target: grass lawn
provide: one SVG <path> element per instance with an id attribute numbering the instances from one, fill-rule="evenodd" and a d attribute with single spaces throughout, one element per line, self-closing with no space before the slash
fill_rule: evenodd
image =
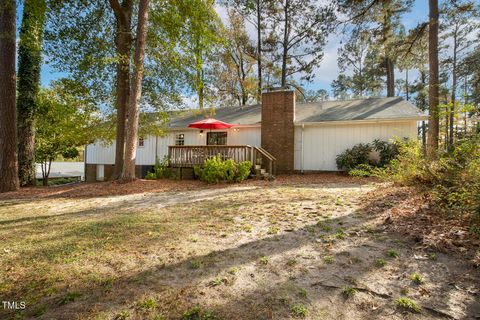
<path id="1" fill-rule="evenodd" d="M 318 175 L 311 177 L 285 177 L 273 182 L 249 182 L 237 185 L 206 186 L 197 182 L 178 182 L 140 181 L 129 187 L 103 183 L 44 189 L 37 188 L 3 196 L 0 200 L 0 294 L 2 301 L 25 301 L 26 309 L 14 311 L 0 308 L 0 319 L 288 319 L 295 318 L 318 319 L 466 319 L 480 316 L 479 288 L 480 272 L 473 262 L 474 254 L 466 244 L 450 243 L 456 250 L 440 246 L 428 233 L 420 239 L 409 237 L 402 231 L 421 227 L 420 215 L 411 218 L 403 213 L 416 209 L 411 191 L 369 181 Z"/>

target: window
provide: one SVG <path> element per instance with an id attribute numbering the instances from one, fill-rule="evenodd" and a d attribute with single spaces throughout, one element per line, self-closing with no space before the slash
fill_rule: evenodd
<path id="1" fill-rule="evenodd" d="M 185 144 L 184 134 L 182 133 L 180 134 L 176 134 L 175 137 L 175 145 L 176 145 L 180 146 Z"/>
<path id="2" fill-rule="evenodd" d="M 138 141 L 138 146 L 140 147 L 144 147 L 144 142 L 145 142 L 143 137 L 140 137 Z"/>
<path id="3" fill-rule="evenodd" d="M 207 135 L 207 145 L 226 145 L 227 143 L 227 132 L 208 132 Z"/>

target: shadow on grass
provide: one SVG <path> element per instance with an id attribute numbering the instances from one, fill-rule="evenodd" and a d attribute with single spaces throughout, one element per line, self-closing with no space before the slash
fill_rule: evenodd
<path id="1" fill-rule="evenodd" d="M 20 189 L 20 191 L 0 194 L 0 208 L 3 202 L 37 200 L 40 199 L 86 199 L 94 197 L 105 197 L 141 194 L 146 192 L 153 193 L 192 191 L 207 189 L 220 189 L 231 188 L 237 186 L 254 186 L 271 187 L 288 185 L 292 186 L 311 185 L 309 184 L 323 185 L 331 187 L 335 184 L 356 185 L 364 185 L 376 180 L 371 178 L 354 178 L 338 173 L 326 172 L 316 173 L 279 175 L 276 180 L 270 181 L 249 179 L 239 184 L 225 184 L 210 185 L 198 180 L 174 180 L 170 179 L 154 180 L 137 180 L 131 183 L 126 184 L 115 181 L 97 182 L 85 182 L 80 184 L 47 188 L 41 187 L 28 187 Z"/>
<path id="2" fill-rule="evenodd" d="M 239 188 L 204 190 L 202 196 L 194 192 L 166 192 L 158 194 L 149 194 L 148 197 L 139 196 L 123 198 L 125 196 L 111 196 L 119 199 L 106 205 L 101 204 L 96 208 L 89 207 L 88 209 L 71 212 L 67 212 L 58 214 L 31 216 L 14 219 L 4 220 L 0 220 L 0 230 L 3 225 L 7 226 L 13 224 L 21 224 L 21 227 L 25 227 L 27 223 L 32 223 L 41 221 L 71 219 L 92 216 L 99 216 L 112 210 L 125 210 L 125 208 L 141 208 L 145 209 L 153 207 L 158 209 L 179 204 L 180 203 L 188 204 L 207 200 L 211 200 L 224 195 L 239 193 L 252 190 L 256 188 L 247 186 Z M 16 206 L 19 204 L 13 203 L 12 206 Z"/>
<path id="3" fill-rule="evenodd" d="M 56 316 L 88 318 L 90 309 L 95 308 L 96 312 L 110 311 L 125 305 L 125 301 L 134 301 L 147 294 L 170 287 L 179 288 L 185 288 L 194 286 L 215 276 L 235 266 L 239 266 L 258 261 L 262 256 L 273 256 L 308 245 L 317 245 L 317 237 L 311 235 L 312 228 L 319 228 L 314 223 L 285 233 L 270 236 L 226 249 L 214 251 L 204 255 L 197 255 L 189 257 L 181 261 L 165 265 L 160 263 L 142 271 L 117 277 L 106 294 L 104 286 L 96 285 L 72 286 L 65 284 L 58 293 L 40 300 L 39 304 L 47 306 L 48 315 Z M 283 312 L 288 312 L 288 307 L 275 299 L 275 292 L 283 286 L 285 282 L 271 284 L 262 289 L 254 289 L 245 294 L 232 297 L 225 303 L 212 306 L 214 310 L 228 318 L 235 318 L 237 314 L 241 316 L 250 313 L 252 318 L 267 317 L 271 314 L 273 308 L 278 307 Z M 393 205 L 406 199 L 409 194 L 400 193 L 387 195 L 372 200 L 350 214 L 348 224 L 343 224 L 342 228 L 350 228 L 374 218 L 383 213 Z M 67 293 L 72 291 L 82 294 L 80 298 L 64 307 L 58 304 L 59 299 Z M 6 297 L 22 298 L 23 288 L 15 288 L 3 294 Z M 331 268 L 327 271 L 318 273 L 318 277 L 330 280 L 334 277 L 337 268 Z M 78 229 L 64 235 L 65 239 L 71 239 L 85 232 Z M 355 247 L 347 252 L 349 256 L 356 256 L 359 250 L 373 250 L 366 247 Z M 369 273 L 371 268 L 359 268 L 355 270 L 358 278 Z M 53 255 L 60 248 L 54 248 L 50 251 L 41 254 Z M 195 269 L 191 267 L 199 262 L 204 268 Z M 330 219 L 329 223 L 338 225 L 339 219 Z M 36 253 L 31 252 L 29 259 L 35 260 Z M 125 237 L 116 241 L 129 241 L 130 237 Z M 334 259 L 343 260 L 342 256 L 336 255 Z M 212 203 L 208 206 L 217 206 L 223 204 Z M 93 233 L 87 236 L 94 236 L 97 231 L 93 228 Z M 356 215 L 362 215 L 362 219 L 357 219 Z M 61 237 L 52 240 L 61 241 Z M 5 316 L 14 316 L 11 312 Z M 346 216 L 339 218 L 343 221 Z"/>

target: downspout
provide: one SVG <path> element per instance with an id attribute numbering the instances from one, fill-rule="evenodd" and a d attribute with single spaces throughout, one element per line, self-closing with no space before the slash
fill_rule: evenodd
<path id="1" fill-rule="evenodd" d="M 157 159 L 158 155 L 158 135 L 155 135 L 155 157 L 154 162 L 155 160 L 154 164 L 156 164 Z"/>
<path id="2" fill-rule="evenodd" d="M 84 182 L 87 182 L 87 149 L 88 145 L 85 145 L 84 152 Z"/>
<path id="3" fill-rule="evenodd" d="M 301 133 L 301 173 L 304 173 L 304 125 L 302 122 Z"/>

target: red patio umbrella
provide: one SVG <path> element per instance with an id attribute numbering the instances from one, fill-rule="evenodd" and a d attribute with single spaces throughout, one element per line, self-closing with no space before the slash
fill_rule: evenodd
<path id="1" fill-rule="evenodd" d="M 213 118 L 208 118 L 195 122 L 189 124 L 188 127 L 192 128 L 203 129 L 211 129 L 209 130 L 216 129 L 227 129 L 232 127 L 234 125 L 220 121 Z"/>

